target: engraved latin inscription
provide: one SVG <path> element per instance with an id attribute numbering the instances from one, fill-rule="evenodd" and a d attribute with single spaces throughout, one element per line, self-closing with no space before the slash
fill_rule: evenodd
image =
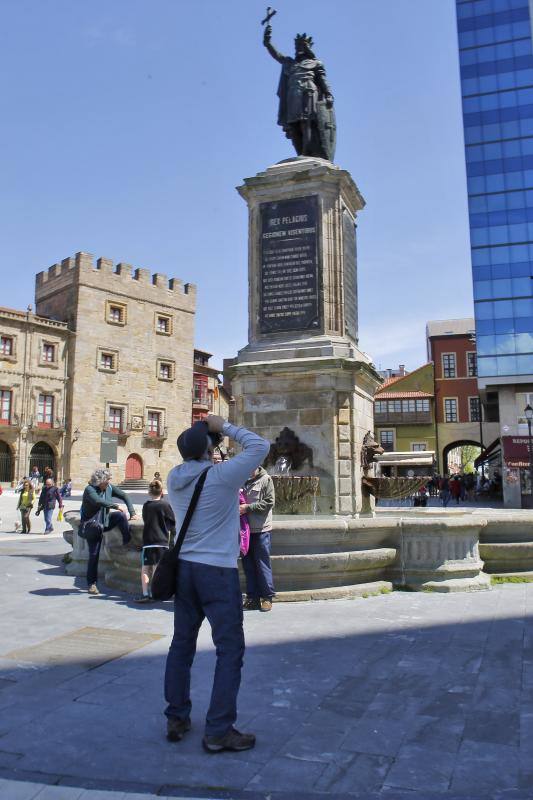
<path id="1" fill-rule="evenodd" d="M 259 316 L 261 333 L 281 331 L 318 329 L 320 324 L 318 266 L 318 209 L 316 195 L 261 205 L 261 290 Z"/>

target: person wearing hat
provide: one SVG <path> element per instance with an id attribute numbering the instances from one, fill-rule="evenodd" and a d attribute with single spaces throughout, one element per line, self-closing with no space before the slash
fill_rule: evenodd
<path id="1" fill-rule="evenodd" d="M 237 715 L 237 701 L 245 644 L 244 640 L 242 599 L 237 566 L 240 548 L 238 491 L 254 469 L 265 460 L 271 443 L 249 430 L 233 425 L 216 415 L 209 415 L 205 421 L 197 422 L 178 437 L 177 444 L 184 463 L 172 469 L 167 478 L 168 499 L 174 511 L 177 531 L 179 531 L 190 503 L 197 480 L 208 467 L 208 473 L 179 554 L 179 577 L 175 599 L 174 634 L 166 663 L 165 690 L 167 725 L 167 739 L 178 742 L 191 727 L 190 675 L 199 630 L 204 618 L 208 619 L 216 649 L 217 661 L 210 705 L 206 716 L 204 748 L 210 752 L 247 750 L 255 745 L 255 735 L 239 733 L 234 727 Z M 230 437 L 241 446 L 243 452 L 227 461 L 212 465 L 213 451 L 223 436 Z"/>

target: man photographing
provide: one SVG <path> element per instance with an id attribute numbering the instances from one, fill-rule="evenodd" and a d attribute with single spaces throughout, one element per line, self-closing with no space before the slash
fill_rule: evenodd
<path id="1" fill-rule="evenodd" d="M 196 649 L 197 636 L 204 618 L 208 619 L 216 649 L 217 659 L 210 705 L 207 713 L 203 746 L 210 752 L 247 750 L 255 746 L 255 735 L 240 733 L 233 727 L 237 716 L 237 701 L 245 644 L 244 640 L 242 600 L 237 567 L 239 552 L 239 518 L 238 491 L 252 472 L 267 457 L 271 443 L 242 427 L 237 427 L 215 415 L 210 415 L 205 422 L 197 422 L 178 437 L 177 444 L 184 463 L 172 469 L 167 478 L 168 498 L 175 513 L 177 530 L 181 528 L 199 476 L 209 467 L 207 476 L 179 554 L 179 577 L 175 599 L 174 634 L 166 663 L 165 684 L 167 739 L 178 742 L 191 727 L 190 672 Z M 222 435 L 234 439 L 242 448 L 242 452 L 227 462 L 212 465 L 213 452 Z"/>

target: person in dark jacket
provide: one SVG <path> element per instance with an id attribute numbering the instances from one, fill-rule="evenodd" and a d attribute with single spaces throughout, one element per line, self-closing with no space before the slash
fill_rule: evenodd
<path id="1" fill-rule="evenodd" d="M 37 516 L 43 510 L 45 525 L 45 534 L 53 532 L 52 518 L 53 512 L 57 502 L 61 510 L 63 506 L 63 500 L 52 478 L 47 478 L 41 491 L 38 503 Z"/>
<path id="2" fill-rule="evenodd" d="M 440 482 L 440 498 L 443 506 L 447 507 L 451 497 L 450 482 L 447 475 L 444 475 Z"/>
<path id="3" fill-rule="evenodd" d="M 115 486 L 111 485 L 111 472 L 106 469 L 99 469 L 94 471 L 89 482 L 84 491 L 81 509 L 81 522 L 88 521 L 100 512 L 100 519 L 104 532 L 114 527 L 118 527 L 121 532 L 124 544 L 127 544 L 131 537 L 127 516 L 132 520 L 138 518 L 130 499 L 124 491 Z M 96 585 L 97 577 L 99 556 L 102 540 L 102 535 L 87 538 L 89 553 L 87 572 L 88 592 L 93 595 L 100 594 Z M 124 502 L 125 507 L 116 502 L 115 498 Z"/>
<path id="4" fill-rule="evenodd" d="M 143 504 L 142 515 L 144 523 L 143 534 L 143 549 L 141 575 L 142 595 L 134 599 L 137 603 L 148 603 L 153 601 L 150 588 L 154 570 L 162 555 L 175 535 L 176 529 L 175 517 L 172 508 L 167 500 L 163 499 L 163 487 L 161 481 L 153 480 L 149 486 L 150 499 Z"/>

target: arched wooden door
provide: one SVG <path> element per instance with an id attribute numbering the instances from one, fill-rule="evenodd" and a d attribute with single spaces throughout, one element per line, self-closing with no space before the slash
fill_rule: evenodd
<path id="1" fill-rule="evenodd" d="M 136 454 L 130 454 L 126 461 L 126 465 L 125 476 L 126 480 L 138 480 L 142 479 L 143 475 L 143 464 L 142 460 L 140 456 Z"/>

